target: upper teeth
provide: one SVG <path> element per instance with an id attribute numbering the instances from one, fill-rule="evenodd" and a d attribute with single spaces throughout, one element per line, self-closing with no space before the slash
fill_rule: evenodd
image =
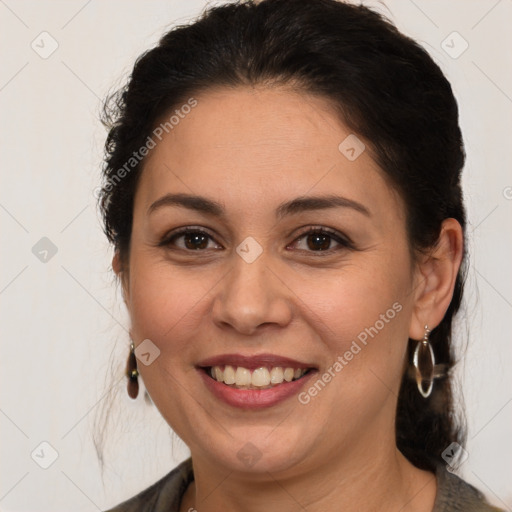
<path id="1" fill-rule="evenodd" d="M 290 382 L 303 376 L 307 371 L 307 369 L 287 367 L 288 368 L 278 367 L 271 367 L 270 370 L 266 367 L 260 367 L 252 370 L 242 367 L 235 367 L 227 365 L 225 366 L 213 366 L 210 370 L 210 375 L 219 382 L 243 388 L 247 388 L 256 387 L 260 388 L 280 384 L 284 381 Z"/>

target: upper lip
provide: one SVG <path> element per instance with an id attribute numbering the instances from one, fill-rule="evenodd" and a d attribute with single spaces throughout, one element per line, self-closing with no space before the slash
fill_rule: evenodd
<path id="1" fill-rule="evenodd" d="M 253 370 L 260 367 L 279 367 L 304 368 L 316 368 L 315 366 L 309 363 L 303 362 L 290 358 L 267 353 L 259 354 L 258 355 L 248 356 L 240 354 L 223 354 L 211 357 L 201 361 L 197 366 L 202 367 L 207 367 L 229 365 L 236 367 L 238 366 Z"/>

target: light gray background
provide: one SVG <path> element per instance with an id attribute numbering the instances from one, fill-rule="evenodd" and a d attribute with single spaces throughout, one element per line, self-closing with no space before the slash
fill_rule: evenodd
<path id="1" fill-rule="evenodd" d="M 203 1 L 82 0 L 72 1 L 0 0 L 0 38 L 2 46 L 0 69 L 1 161 L 0 217 L 2 238 L 0 289 L 2 337 L 0 423 L 3 438 L 1 450 L 0 510 L 5 511 L 95 511 L 114 504 L 148 486 L 189 454 L 181 441 L 176 441 L 154 407 L 128 400 L 122 375 L 128 343 L 128 319 L 110 269 L 111 251 L 102 234 L 93 191 L 98 185 L 105 131 L 97 120 L 101 101 L 112 86 L 121 84 L 137 56 L 156 42 L 166 27 L 192 19 L 207 5 Z M 464 180 L 469 217 L 469 248 L 471 255 L 466 312 L 460 331 L 468 346 L 465 362 L 458 372 L 466 400 L 469 425 L 468 457 L 460 473 L 484 492 L 492 502 L 511 511 L 512 440 L 512 369 L 510 325 L 512 302 L 511 242 L 512 222 L 511 128 L 512 120 L 512 75 L 510 66 L 512 2 L 491 0 L 397 0 L 365 3 L 390 16 L 400 29 L 420 41 L 448 75 L 458 99 L 468 158 Z M 102 478 L 91 437 L 95 418 L 108 403 L 108 391 L 120 391 L 110 411 L 112 420 L 107 434 L 106 463 Z M 48 237 L 59 251 L 45 263 L 34 255 L 31 248 L 43 237 Z M 470 46 L 459 58 L 452 57 L 465 43 L 451 32 L 457 31 Z M 52 449 L 39 443 L 47 441 L 59 456 L 47 470 L 39 466 L 51 462 Z M 40 56 L 51 49 L 52 39 L 39 35 L 46 30 L 59 46 L 53 54 Z M 441 44 L 452 46 L 450 57 Z"/>

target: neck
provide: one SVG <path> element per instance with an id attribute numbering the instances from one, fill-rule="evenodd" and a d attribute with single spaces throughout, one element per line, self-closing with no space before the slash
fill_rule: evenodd
<path id="1" fill-rule="evenodd" d="M 247 474 L 241 475 L 217 466 L 200 457 L 192 456 L 195 480 L 189 487 L 182 501 L 180 512 L 196 509 L 201 512 L 235 511 L 260 512 L 264 510 L 279 510 L 283 512 L 292 512 L 302 508 L 312 512 L 326 512 L 343 510 L 347 512 L 374 511 L 428 512 L 432 510 L 436 492 L 435 474 L 415 468 L 393 445 L 390 450 L 384 451 L 381 444 L 374 451 L 367 446 L 362 450 L 354 450 L 350 457 L 334 456 L 306 472 L 289 474 L 266 472 L 255 477 Z"/>

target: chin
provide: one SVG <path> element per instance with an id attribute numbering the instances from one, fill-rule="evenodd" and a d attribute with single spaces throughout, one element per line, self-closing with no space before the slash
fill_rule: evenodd
<path id="1" fill-rule="evenodd" d="M 230 471 L 241 473 L 250 473 L 251 475 L 288 472 L 306 459 L 308 453 L 313 449 L 308 447 L 305 435 L 300 433 L 298 428 L 295 432 L 284 432 L 274 428 L 252 426 L 248 428 L 241 428 L 236 432 L 230 431 L 232 437 L 226 434 L 213 451 L 212 445 L 215 441 L 211 439 L 211 444 L 202 448 L 210 453 L 210 457 L 218 464 L 223 466 Z"/>

